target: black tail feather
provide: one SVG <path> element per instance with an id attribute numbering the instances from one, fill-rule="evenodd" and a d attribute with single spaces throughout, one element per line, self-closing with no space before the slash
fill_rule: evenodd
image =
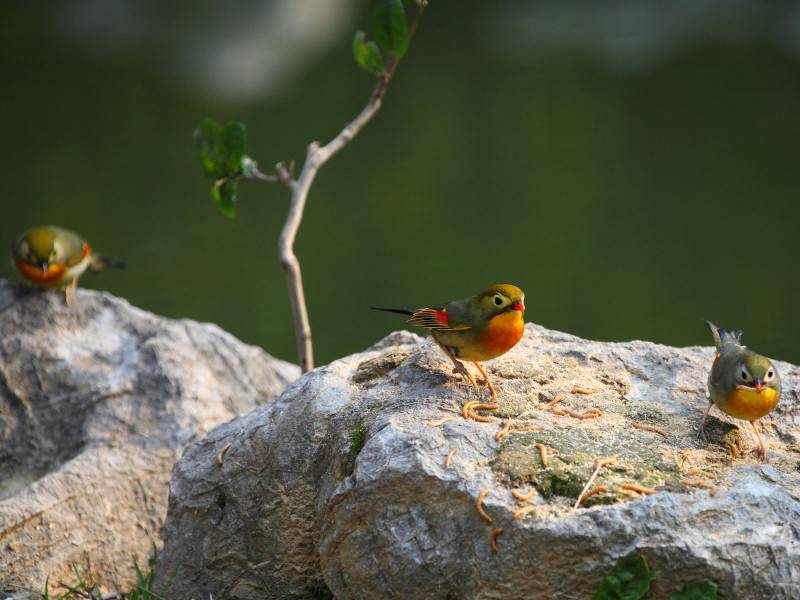
<path id="1" fill-rule="evenodd" d="M 377 307 L 371 306 L 370 309 L 380 311 L 395 313 L 407 315 L 414 315 L 415 310 L 407 308 L 395 308 Z"/>
<path id="2" fill-rule="evenodd" d="M 109 268 L 124 270 L 128 267 L 125 262 L 110 257 L 93 254 L 92 259 L 89 266 L 90 270 L 96 273 Z"/>

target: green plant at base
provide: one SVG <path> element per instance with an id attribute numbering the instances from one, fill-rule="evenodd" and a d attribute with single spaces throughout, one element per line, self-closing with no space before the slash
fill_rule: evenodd
<path id="1" fill-rule="evenodd" d="M 685 585 L 681 592 L 671 595 L 668 600 L 717 600 L 717 592 L 718 586 L 711 581 L 707 580 L 706 581 L 690 583 Z"/>
<path id="2" fill-rule="evenodd" d="M 652 579 L 647 563 L 644 557 L 636 553 L 632 553 L 618 560 L 611 574 L 604 577 L 600 586 L 592 596 L 593 600 L 638 600 L 644 597 L 649 590 Z"/>

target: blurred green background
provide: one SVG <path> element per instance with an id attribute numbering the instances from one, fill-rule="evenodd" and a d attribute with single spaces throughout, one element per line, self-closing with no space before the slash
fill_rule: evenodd
<path id="1" fill-rule="evenodd" d="M 527 320 L 590 338 L 608 340 L 646 339 L 672 345 L 711 344 L 701 318 L 746 331 L 745 342 L 771 356 L 799 363 L 798 223 L 800 219 L 800 15 L 797 2 L 675 3 L 651 2 L 494 2 L 433 0 L 378 116 L 356 140 L 323 168 L 312 190 L 296 248 L 302 262 L 318 364 L 361 349 L 403 324 L 402 317 L 369 312 L 367 305 L 422 305 L 470 295 L 495 282 L 517 282 L 526 292 Z M 288 204 L 287 190 L 279 186 L 244 184 L 237 220 L 225 220 L 213 202 L 191 146 L 191 133 L 202 117 L 248 124 L 248 151 L 267 172 L 277 160 L 302 160 L 309 140 L 328 141 L 364 104 L 374 81 L 351 60 L 352 32 L 369 26 L 370 2 L 305 0 L 228 3 L 83 0 L 79 2 L 7 3 L 2 21 L 3 207 L 0 238 L 10 243 L 27 226 L 54 222 L 81 232 L 98 250 L 127 261 L 130 270 L 83 277 L 82 286 L 106 289 L 158 314 L 212 322 L 280 357 L 295 360 L 294 338 L 284 278 L 275 251 Z M 17 278 L 7 265 L 3 277 Z"/>

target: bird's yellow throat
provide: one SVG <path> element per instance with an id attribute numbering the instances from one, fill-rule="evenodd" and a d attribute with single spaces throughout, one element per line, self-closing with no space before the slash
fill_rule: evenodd
<path id="1" fill-rule="evenodd" d="M 759 392 L 754 389 L 747 388 L 740 386 L 727 398 L 728 407 L 721 407 L 727 413 L 736 418 L 751 421 L 758 419 L 769 413 L 774 407 L 778 400 L 777 393 L 773 388 L 765 387 Z"/>

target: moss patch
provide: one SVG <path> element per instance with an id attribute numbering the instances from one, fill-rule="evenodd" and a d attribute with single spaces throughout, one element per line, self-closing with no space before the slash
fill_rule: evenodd
<path id="1" fill-rule="evenodd" d="M 605 467 L 595 480 L 595 485 L 605 485 L 609 491 L 589 498 L 584 505 L 609 504 L 631 499 L 619 490 L 619 485 L 627 482 L 653 488 L 663 487 L 667 482 L 681 479 L 677 466 L 665 461 L 655 450 L 643 444 L 634 432 L 621 431 L 614 440 L 599 439 L 590 432 L 577 429 L 558 429 L 550 431 L 511 434 L 498 449 L 498 454 L 491 465 L 498 479 L 510 487 L 518 487 L 529 484 L 533 484 L 544 498 L 563 497 L 575 501 L 593 470 L 595 460 L 617 454 L 619 458 L 616 464 Z M 535 443 L 541 443 L 548 448 L 548 467 L 542 465 L 540 451 L 535 447 Z"/>
<path id="2" fill-rule="evenodd" d="M 357 384 L 371 384 L 375 380 L 383 377 L 396 368 L 403 362 L 410 352 L 406 351 L 393 351 L 360 363 L 352 377 L 352 381 Z"/>

